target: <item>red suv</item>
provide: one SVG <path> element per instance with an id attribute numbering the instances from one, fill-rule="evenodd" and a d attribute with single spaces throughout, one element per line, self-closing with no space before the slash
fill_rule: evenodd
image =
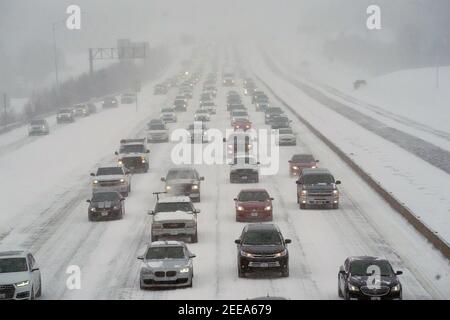
<path id="1" fill-rule="evenodd" d="M 273 221 L 273 211 L 272 200 L 274 200 L 265 189 L 245 189 L 241 190 L 236 199 L 234 199 L 235 203 L 236 215 L 236 221 L 241 222 L 254 222 Z"/>
<path id="2" fill-rule="evenodd" d="M 289 167 L 290 175 L 293 176 L 299 176 L 301 173 L 303 169 L 308 168 L 313 168 L 311 169 L 317 168 L 317 163 L 320 161 L 315 159 L 312 155 L 308 154 L 297 154 L 292 156 L 291 160 L 287 161 L 289 162 Z"/>

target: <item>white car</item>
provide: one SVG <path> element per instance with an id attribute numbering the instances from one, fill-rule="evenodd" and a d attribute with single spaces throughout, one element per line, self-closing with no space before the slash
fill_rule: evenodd
<path id="1" fill-rule="evenodd" d="M 293 131 L 292 128 L 280 128 L 279 131 L 279 138 L 280 139 L 276 140 L 276 144 L 280 146 L 284 146 L 289 145 L 294 146 L 297 144 L 297 140 L 296 135 Z"/>
<path id="2" fill-rule="evenodd" d="M 233 160 L 230 164 L 230 183 L 259 183 L 259 166 L 260 164 L 253 156 L 245 154 L 236 155 Z"/>
<path id="3" fill-rule="evenodd" d="M 206 121 L 210 121 L 210 114 L 208 110 L 204 109 L 200 109 L 196 111 L 194 115 L 194 121 L 200 121 L 204 122 Z"/>
<path id="4" fill-rule="evenodd" d="M 147 133 L 147 141 L 150 142 L 168 142 L 169 140 L 169 130 L 164 123 L 149 123 Z"/>
<path id="5" fill-rule="evenodd" d="M 169 107 L 167 108 L 162 108 L 161 110 L 160 119 L 165 123 L 176 123 L 177 121 L 177 116 L 174 109 Z"/>
<path id="6" fill-rule="evenodd" d="M 18 250 L 16 251 L 6 251 L 0 252 L 0 300 L 32 300 L 42 295 L 42 284 L 40 271 L 33 256 L 30 252 L 22 250 Z"/>
<path id="7" fill-rule="evenodd" d="M 96 174 L 90 173 L 93 178 L 92 184 L 93 188 L 93 193 L 100 192 L 116 191 L 127 197 L 131 189 L 131 179 L 129 171 L 127 171 L 121 166 L 119 167 L 99 167 Z"/>
<path id="8" fill-rule="evenodd" d="M 151 228 L 151 241 L 157 241 L 161 239 L 167 239 L 188 238 L 192 244 L 198 242 L 197 227 L 197 215 L 200 211 L 195 208 L 191 200 L 188 196 L 170 196 L 158 200 L 154 210 L 148 212 L 153 216 L 153 220 Z"/>

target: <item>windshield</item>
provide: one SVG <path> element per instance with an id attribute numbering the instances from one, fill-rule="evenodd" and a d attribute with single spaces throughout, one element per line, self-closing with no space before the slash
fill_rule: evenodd
<path id="1" fill-rule="evenodd" d="M 311 155 L 294 155 L 292 159 L 293 162 L 306 163 L 315 162 L 315 160 L 313 156 Z M 281 129 L 280 132 L 281 134 Z"/>
<path id="2" fill-rule="evenodd" d="M 164 108 L 166 109 L 162 109 L 161 112 L 166 113 L 172 113 L 173 111 L 173 109 L 169 108 Z"/>
<path id="3" fill-rule="evenodd" d="M 107 167 L 103 168 L 99 168 L 97 172 L 97 176 L 106 175 L 123 175 L 123 171 L 121 167 Z"/>
<path id="4" fill-rule="evenodd" d="M 155 247 L 149 248 L 146 254 L 146 259 L 149 260 L 173 259 L 182 259 L 186 258 L 184 250 L 185 249 L 181 246 L 171 246 L 167 247 Z"/>
<path id="5" fill-rule="evenodd" d="M 291 134 L 293 133 L 292 129 L 286 128 L 288 129 L 279 129 L 279 133 L 282 134 Z"/>
<path id="6" fill-rule="evenodd" d="M 237 117 L 242 116 L 240 117 L 244 116 L 248 116 L 248 113 L 244 111 L 235 111 L 237 112 L 233 112 L 233 117 Z"/>
<path id="7" fill-rule="evenodd" d="M 157 212 L 173 212 L 178 211 L 189 212 L 193 212 L 194 210 L 192 204 L 188 202 L 174 202 L 172 203 L 157 203 L 155 210 Z"/>
<path id="8" fill-rule="evenodd" d="M 94 193 L 92 200 L 92 202 L 98 202 L 113 201 L 117 201 L 120 199 L 120 195 L 116 192 L 104 192 L 100 193 Z"/>
<path id="9" fill-rule="evenodd" d="M 72 113 L 72 110 L 70 109 L 61 109 L 60 108 L 59 113 Z"/>
<path id="10" fill-rule="evenodd" d="M 243 202 L 252 201 L 264 202 L 269 199 L 269 196 L 267 192 L 263 191 L 249 191 L 247 192 L 241 192 L 239 195 L 238 200 Z"/>
<path id="11" fill-rule="evenodd" d="M 161 124 L 152 124 L 150 125 L 149 126 L 149 130 L 164 130 L 166 129 L 165 125 Z"/>
<path id="12" fill-rule="evenodd" d="M 243 245 L 280 245 L 283 243 L 279 234 L 276 230 L 250 230 L 245 233 L 243 240 Z"/>
<path id="13" fill-rule="evenodd" d="M 31 121 L 31 125 L 45 125 L 46 122 L 43 120 L 33 120 L 35 121 Z"/>
<path id="14" fill-rule="evenodd" d="M 25 258 L 1 258 L 0 261 L 0 273 L 24 272 L 28 271 L 28 269 L 27 262 Z"/>
<path id="15" fill-rule="evenodd" d="M 167 175 L 166 180 L 183 179 L 195 179 L 196 177 L 195 172 L 192 170 L 171 170 Z"/>
<path id="16" fill-rule="evenodd" d="M 388 277 L 393 275 L 394 273 L 391 266 L 388 261 L 384 260 L 369 260 L 371 261 L 356 260 L 351 263 L 350 268 L 350 274 L 356 276 L 366 276 L 372 273 L 369 269 L 369 267 L 374 266 L 376 266 L 380 268 L 380 275 L 382 276 L 386 276 Z"/>
<path id="17" fill-rule="evenodd" d="M 184 105 L 185 103 L 185 101 L 183 100 L 175 100 L 174 104 L 175 102 L 175 105 Z"/>
<path id="18" fill-rule="evenodd" d="M 303 177 L 304 184 L 308 185 L 321 184 L 333 184 L 334 182 L 334 178 L 332 175 L 328 174 L 308 174 Z"/>
<path id="19" fill-rule="evenodd" d="M 145 149 L 143 145 L 124 145 L 120 147 L 120 153 L 144 153 L 144 149 Z"/>

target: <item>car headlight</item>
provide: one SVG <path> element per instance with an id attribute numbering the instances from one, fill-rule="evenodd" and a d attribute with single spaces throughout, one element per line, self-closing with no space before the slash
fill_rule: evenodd
<path id="1" fill-rule="evenodd" d="M 298 170 L 300 168 L 297 166 L 293 166 L 294 171 L 295 170 Z"/>
<path id="2" fill-rule="evenodd" d="M 123 183 L 125 182 L 125 179 L 120 179 L 120 182 Z"/>
<path id="3" fill-rule="evenodd" d="M 146 268 L 142 268 L 141 271 L 142 274 L 153 274 L 153 273 L 152 269 Z"/>
<path id="4" fill-rule="evenodd" d="M 114 205 L 113 210 L 119 210 L 119 206 L 115 206 Z"/>
<path id="5" fill-rule="evenodd" d="M 162 224 L 158 223 L 153 223 L 152 225 L 152 229 L 162 229 Z"/>
<path id="6" fill-rule="evenodd" d="M 180 271 L 178 272 L 183 273 L 188 273 L 190 271 L 189 267 L 187 267 L 180 269 Z"/>
<path id="7" fill-rule="evenodd" d="M 306 191 L 308 190 L 302 190 L 301 193 L 301 195 L 305 195 L 306 196 L 308 192 Z"/>
<path id="8" fill-rule="evenodd" d="M 123 164 L 123 161 L 122 160 L 118 160 L 118 164 L 121 165 Z"/>
<path id="9" fill-rule="evenodd" d="M 401 286 L 399 285 L 401 284 L 398 284 L 396 285 L 392 287 L 391 286 L 391 290 L 392 292 L 396 292 L 400 291 Z"/>
<path id="10" fill-rule="evenodd" d="M 242 206 L 238 206 L 237 209 L 239 211 L 244 211 L 244 208 Z"/>
<path id="11" fill-rule="evenodd" d="M 333 190 L 333 194 L 336 195 L 338 194 L 338 190 Z"/>
<path id="12" fill-rule="evenodd" d="M 282 250 L 284 251 L 279 252 L 274 255 L 275 257 L 279 257 L 286 256 L 287 254 L 287 250 Z"/>
<path id="13" fill-rule="evenodd" d="M 192 189 L 194 190 L 198 190 L 199 188 L 199 186 L 197 185 L 192 185 Z"/>
<path id="14" fill-rule="evenodd" d="M 315 169 L 317 168 L 317 166 L 313 166 L 310 168 Z"/>
<path id="15" fill-rule="evenodd" d="M 15 284 L 17 287 L 23 287 L 29 285 L 30 281 L 28 280 L 24 280 L 26 281 L 19 282 Z"/>
<path id="16" fill-rule="evenodd" d="M 240 254 L 245 257 L 253 257 L 253 254 L 243 251 L 241 251 Z"/>
<path id="17" fill-rule="evenodd" d="M 267 211 L 269 211 L 273 208 L 270 206 L 266 206 L 265 209 Z"/>
<path id="18" fill-rule="evenodd" d="M 353 285 L 349 283 L 348 286 L 349 291 L 358 292 L 359 290 L 359 288 L 358 287 Z"/>
<path id="19" fill-rule="evenodd" d="M 142 163 L 146 163 L 146 159 L 143 157 L 141 157 L 141 161 Z"/>
<path id="20" fill-rule="evenodd" d="M 96 210 L 96 208 L 91 208 L 90 210 L 91 212 L 95 212 Z"/>
<path id="21" fill-rule="evenodd" d="M 166 188 L 165 186 L 166 190 L 171 190 L 172 189 L 171 186 L 166 186 Z"/>
<path id="22" fill-rule="evenodd" d="M 98 180 L 94 180 L 93 183 L 94 184 L 98 184 Z"/>

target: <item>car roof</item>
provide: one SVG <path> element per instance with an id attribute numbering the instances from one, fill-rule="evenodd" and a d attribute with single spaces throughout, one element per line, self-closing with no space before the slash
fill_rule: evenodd
<path id="1" fill-rule="evenodd" d="M 21 257 L 27 257 L 25 256 L 29 253 L 25 250 L 10 250 L 6 251 L 1 251 L 0 254 L 0 259 L 3 258 Z"/>
<path id="2" fill-rule="evenodd" d="M 329 170 L 328 169 L 320 168 L 316 168 L 312 169 L 308 168 L 309 169 L 303 169 L 302 171 L 302 175 L 317 174 L 331 174 Z"/>
<path id="3" fill-rule="evenodd" d="M 158 203 L 178 203 L 183 202 L 183 203 L 187 202 L 190 203 L 192 202 L 190 198 L 187 196 L 166 196 L 168 197 L 163 197 L 159 199 Z"/>
<path id="4" fill-rule="evenodd" d="M 383 258 L 372 256 L 353 256 L 348 258 L 351 262 L 358 261 L 386 261 L 388 260 Z"/>
<path id="5" fill-rule="evenodd" d="M 241 193 L 242 192 L 266 192 L 268 193 L 266 189 L 262 188 L 248 188 L 247 189 L 243 189 L 239 192 Z"/>
<path id="6" fill-rule="evenodd" d="M 260 223 L 250 223 L 246 227 L 245 226 L 246 230 L 274 230 L 279 231 L 279 230 L 278 226 L 274 224 Z"/>
<path id="7" fill-rule="evenodd" d="M 156 241 L 152 242 L 147 246 L 149 247 L 153 247 L 170 246 L 180 246 L 185 247 L 185 243 L 180 241 L 168 240 L 166 241 Z"/>

